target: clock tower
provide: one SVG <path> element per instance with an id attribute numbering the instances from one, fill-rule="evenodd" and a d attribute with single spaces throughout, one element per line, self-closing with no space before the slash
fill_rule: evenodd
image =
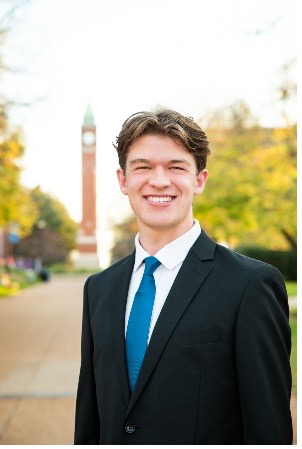
<path id="1" fill-rule="evenodd" d="M 96 128 L 92 111 L 88 105 L 84 118 L 82 129 L 82 219 L 77 240 L 77 248 L 79 255 L 76 266 L 86 268 L 99 268 L 99 262 L 97 252 L 96 223 Z"/>

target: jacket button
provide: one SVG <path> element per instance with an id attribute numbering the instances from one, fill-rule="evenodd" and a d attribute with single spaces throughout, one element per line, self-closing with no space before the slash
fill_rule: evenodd
<path id="1" fill-rule="evenodd" d="M 132 422 L 128 422 L 125 426 L 125 428 L 126 432 L 130 434 L 134 433 L 136 429 L 135 424 L 131 423 Z"/>

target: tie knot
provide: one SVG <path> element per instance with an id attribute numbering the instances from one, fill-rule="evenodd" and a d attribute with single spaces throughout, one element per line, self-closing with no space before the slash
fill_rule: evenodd
<path id="1" fill-rule="evenodd" d="M 161 263 L 158 259 L 153 256 L 150 256 L 145 259 L 145 266 L 144 275 L 153 275 L 154 272 L 158 267 Z"/>

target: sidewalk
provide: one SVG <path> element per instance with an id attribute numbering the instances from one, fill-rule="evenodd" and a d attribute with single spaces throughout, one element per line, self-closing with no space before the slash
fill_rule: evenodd
<path id="1" fill-rule="evenodd" d="M 75 399 L 80 365 L 80 344 L 83 284 L 87 276 L 58 275 L 53 277 L 50 281 L 25 290 L 15 297 L 1 299 L 0 304 L 0 444 L 73 444 Z"/>

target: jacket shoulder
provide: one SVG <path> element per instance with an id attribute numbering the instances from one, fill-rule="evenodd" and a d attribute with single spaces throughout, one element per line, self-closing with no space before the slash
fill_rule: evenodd
<path id="1" fill-rule="evenodd" d="M 212 260 L 217 264 L 221 264 L 225 270 L 228 268 L 236 272 L 244 272 L 249 273 L 259 270 L 281 273 L 277 268 L 265 262 L 248 257 L 224 246 L 216 242 L 209 237 L 203 229 L 201 229 L 201 233 L 192 248 L 192 250 L 201 261 Z"/>
<path id="2" fill-rule="evenodd" d="M 230 263 L 235 263 L 233 264 L 239 265 L 243 268 L 244 267 L 247 269 L 254 270 L 261 269 L 271 271 L 279 272 L 279 270 L 274 266 L 260 260 L 251 258 L 247 256 L 225 247 L 219 244 L 218 243 L 216 249 L 218 258 L 220 256 L 228 259 Z"/>

